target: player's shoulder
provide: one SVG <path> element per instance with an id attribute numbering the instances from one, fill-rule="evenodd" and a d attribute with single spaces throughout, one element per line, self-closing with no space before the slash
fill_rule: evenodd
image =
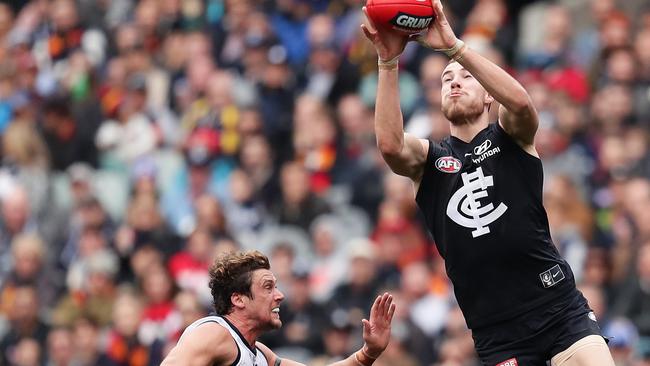
<path id="1" fill-rule="evenodd" d="M 176 346 L 187 350 L 188 352 L 201 354 L 213 360 L 227 363 L 236 359 L 239 355 L 239 351 L 235 341 L 227 328 L 216 322 L 212 321 L 205 321 L 195 326 L 190 330 L 186 331 Z"/>

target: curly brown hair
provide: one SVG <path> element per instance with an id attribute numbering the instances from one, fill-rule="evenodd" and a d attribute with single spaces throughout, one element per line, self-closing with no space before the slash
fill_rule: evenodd
<path id="1" fill-rule="evenodd" d="M 226 315 L 230 313 L 232 309 L 231 296 L 236 293 L 252 297 L 251 290 L 252 275 L 253 271 L 260 269 L 270 269 L 269 258 L 257 250 L 252 251 L 227 253 L 216 259 L 209 272 L 210 276 L 210 280 L 209 285 L 213 299 L 213 304 L 215 311 L 218 315 Z"/>

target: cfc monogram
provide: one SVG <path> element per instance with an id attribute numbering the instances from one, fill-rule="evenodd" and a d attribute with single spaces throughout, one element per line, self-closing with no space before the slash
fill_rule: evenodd
<path id="1" fill-rule="evenodd" d="M 488 225 L 495 221 L 507 211 L 507 206 L 501 202 L 496 209 L 492 203 L 483 206 L 479 200 L 488 196 L 487 188 L 493 186 L 493 176 L 484 176 L 482 168 L 480 167 L 471 173 L 462 173 L 463 186 L 456 191 L 450 199 L 447 206 L 446 215 L 456 223 L 464 227 L 473 228 L 472 235 L 475 238 L 490 232 Z"/>

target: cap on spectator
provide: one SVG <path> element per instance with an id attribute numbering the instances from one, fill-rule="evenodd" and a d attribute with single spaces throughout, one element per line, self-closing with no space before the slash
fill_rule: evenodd
<path id="1" fill-rule="evenodd" d="M 374 245 L 372 241 L 366 238 L 356 238 L 350 240 L 347 245 L 350 249 L 349 256 L 350 254 L 350 259 L 358 259 L 356 258 L 371 260 L 375 259 L 375 252 Z"/>
<path id="2" fill-rule="evenodd" d="M 118 263 L 117 259 L 114 255 L 107 251 L 103 250 L 95 253 L 88 257 L 86 262 L 87 268 L 89 274 L 103 274 L 112 278 L 114 276 L 117 274 L 118 267 Z"/>
<path id="3" fill-rule="evenodd" d="M 589 87 L 586 76 L 580 70 L 573 68 L 567 68 L 559 70 L 550 73 L 547 78 L 547 84 L 550 89 L 554 91 L 560 91 L 565 92 L 575 103 L 585 103 L 589 96 Z"/>
<path id="4" fill-rule="evenodd" d="M 308 265 L 302 262 L 298 261 L 296 261 L 293 266 L 292 271 L 292 275 L 294 279 L 303 280 L 308 279 L 310 276 L 310 269 Z"/>
<path id="5" fill-rule="evenodd" d="M 220 150 L 220 133 L 214 129 L 208 128 L 197 128 L 188 138 L 186 147 L 186 158 L 189 165 L 194 166 L 205 166 L 211 163 L 213 159 L 217 156 Z"/>
<path id="6" fill-rule="evenodd" d="M 266 35 L 255 32 L 250 32 L 245 35 L 244 39 L 244 43 L 247 48 L 256 48 L 267 47 L 272 44 L 272 39 Z"/>
<path id="7" fill-rule="evenodd" d="M 275 65 L 281 65 L 286 64 L 288 58 L 288 54 L 286 49 L 282 44 L 277 44 L 270 47 L 267 53 L 267 59 L 270 64 Z"/>
<path id="8" fill-rule="evenodd" d="M 15 29 L 11 31 L 8 37 L 7 42 L 7 46 L 11 48 L 19 46 L 28 46 L 31 41 L 31 37 L 29 33 L 19 28 L 20 27 L 15 27 Z"/>
<path id="9" fill-rule="evenodd" d="M 27 93 L 25 92 L 17 92 L 19 93 L 15 93 L 9 97 L 8 102 L 10 106 L 11 106 L 13 110 L 18 110 L 29 106 L 30 104 L 30 99 Z"/>
<path id="10" fill-rule="evenodd" d="M 131 75 L 128 79 L 126 83 L 126 88 L 131 91 L 145 91 L 146 89 L 146 76 L 140 73 L 136 73 L 136 74 Z"/>
<path id="11" fill-rule="evenodd" d="M 134 162 L 132 167 L 131 176 L 133 181 L 137 181 L 143 178 L 148 178 L 155 179 L 157 175 L 158 170 L 155 162 L 153 158 L 149 157 L 145 157 L 138 159 Z"/>
<path id="12" fill-rule="evenodd" d="M 77 162 L 69 166 L 67 170 L 68 175 L 71 183 L 88 183 L 92 180 L 93 176 L 93 171 L 92 167 L 85 163 L 81 162 Z"/>
<path id="13" fill-rule="evenodd" d="M 327 320 L 326 329 L 331 330 L 350 331 L 353 329 L 353 325 L 351 324 L 350 313 L 349 311 L 343 308 L 335 308 L 329 315 L 326 320 Z"/>

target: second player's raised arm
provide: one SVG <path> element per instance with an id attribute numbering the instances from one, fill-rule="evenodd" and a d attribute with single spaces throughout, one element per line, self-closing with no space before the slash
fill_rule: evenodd
<path id="1" fill-rule="evenodd" d="M 395 312 L 395 305 L 391 294 L 385 293 L 376 298 L 372 306 L 369 319 L 363 319 L 363 332 L 364 344 L 363 348 L 354 353 L 346 359 L 333 363 L 327 366 L 371 366 L 386 348 L 390 339 L 392 319 Z M 267 347 L 259 342 L 256 343 L 257 347 L 262 351 L 270 366 L 306 366 L 303 364 L 292 360 L 284 359 L 279 359 L 275 353 Z"/>

